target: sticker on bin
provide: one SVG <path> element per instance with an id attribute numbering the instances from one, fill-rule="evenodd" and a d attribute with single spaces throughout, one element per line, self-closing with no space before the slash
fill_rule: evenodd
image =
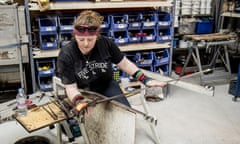
<path id="1" fill-rule="evenodd" d="M 124 39 L 119 39 L 119 43 L 124 43 L 125 42 Z"/>
<path id="2" fill-rule="evenodd" d="M 167 40 L 171 38 L 168 36 L 162 36 L 162 40 Z"/>
<path id="3" fill-rule="evenodd" d="M 144 26 L 150 27 L 148 26 L 155 26 L 155 22 L 146 22 L 145 21 Z"/>
<path id="4" fill-rule="evenodd" d="M 138 23 L 132 23 L 132 25 L 131 23 L 132 27 L 139 27 L 141 25 Z"/>
<path id="5" fill-rule="evenodd" d="M 48 27 L 47 26 L 46 31 L 52 31 L 55 30 L 51 27 Z"/>
<path id="6" fill-rule="evenodd" d="M 65 26 L 64 25 L 63 30 L 73 30 L 73 26 Z"/>
<path id="7" fill-rule="evenodd" d="M 153 36 L 146 36 L 146 40 L 152 40 L 153 38 Z"/>
<path id="8" fill-rule="evenodd" d="M 164 26 L 168 26 L 169 24 L 169 22 L 159 22 L 159 25 Z"/>
<path id="9" fill-rule="evenodd" d="M 139 40 L 135 37 L 132 38 L 133 41 L 137 40 Z"/>
<path id="10" fill-rule="evenodd" d="M 118 28 L 125 28 L 125 24 L 118 24 Z"/>
<path id="11" fill-rule="evenodd" d="M 47 43 L 47 47 L 53 47 L 54 46 L 53 43 Z"/>
<path id="12" fill-rule="evenodd" d="M 45 70 L 44 69 L 43 74 L 49 74 L 53 72 L 50 70 Z"/>

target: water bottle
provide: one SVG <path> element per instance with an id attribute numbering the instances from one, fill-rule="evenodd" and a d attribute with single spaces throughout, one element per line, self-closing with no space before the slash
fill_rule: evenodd
<path id="1" fill-rule="evenodd" d="M 27 112 L 27 108 L 26 101 L 27 96 L 25 94 L 23 89 L 21 88 L 19 88 L 18 91 L 18 93 L 16 97 L 17 107 L 17 112 L 16 110 L 17 114 L 17 115 L 22 116 L 26 116 Z"/>

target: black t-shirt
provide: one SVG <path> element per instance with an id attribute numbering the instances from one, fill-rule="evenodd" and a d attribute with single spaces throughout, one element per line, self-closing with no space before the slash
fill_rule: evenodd
<path id="1" fill-rule="evenodd" d="M 63 84 L 71 84 L 76 82 L 78 84 L 78 88 L 82 88 L 99 89 L 104 88 L 104 86 L 108 84 L 112 79 L 112 63 L 117 64 L 123 59 L 123 55 L 120 50 L 115 44 L 115 43 L 104 36 L 99 36 L 94 47 L 91 52 L 87 55 L 83 55 L 79 49 L 76 40 L 72 38 L 71 42 L 61 49 L 59 54 L 57 63 L 58 75 L 62 80 Z"/>

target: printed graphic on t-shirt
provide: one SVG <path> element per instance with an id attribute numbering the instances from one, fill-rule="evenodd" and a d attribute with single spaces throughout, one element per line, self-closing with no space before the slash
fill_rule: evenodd
<path id="1" fill-rule="evenodd" d="M 83 80 L 87 80 L 87 81 L 91 79 L 92 80 L 96 79 L 98 77 L 103 75 L 107 73 L 108 67 L 108 63 L 106 62 L 100 62 L 92 61 L 90 62 L 78 72 L 78 77 Z"/>

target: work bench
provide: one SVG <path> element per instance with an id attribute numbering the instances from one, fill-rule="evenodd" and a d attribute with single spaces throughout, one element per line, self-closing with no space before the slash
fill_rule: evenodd
<path id="1" fill-rule="evenodd" d="M 233 34 L 211 33 L 213 34 L 190 35 L 186 35 L 185 34 L 184 39 L 191 41 L 192 41 L 192 45 L 188 45 L 188 54 L 182 70 L 180 74 L 180 76 L 184 75 L 185 72 L 190 71 L 197 70 L 201 72 L 205 69 L 211 68 L 212 70 L 216 68 L 215 67 L 216 62 L 219 57 L 223 63 L 227 71 L 227 75 L 225 76 L 229 76 L 231 75 L 231 71 L 229 57 L 227 45 L 235 43 L 236 39 L 236 35 L 234 34 Z M 213 54 L 211 61 L 206 65 L 202 65 L 201 60 L 202 60 L 202 56 L 200 55 L 199 50 L 201 48 L 205 48 L 206 52 L 212 52 Z M 194 62 L 195 62 L 196 66 L 187 68 L 191 58 L 193 58 Z M 203 72 L 200 76 L 201 82 L 203 77 Z"/>

